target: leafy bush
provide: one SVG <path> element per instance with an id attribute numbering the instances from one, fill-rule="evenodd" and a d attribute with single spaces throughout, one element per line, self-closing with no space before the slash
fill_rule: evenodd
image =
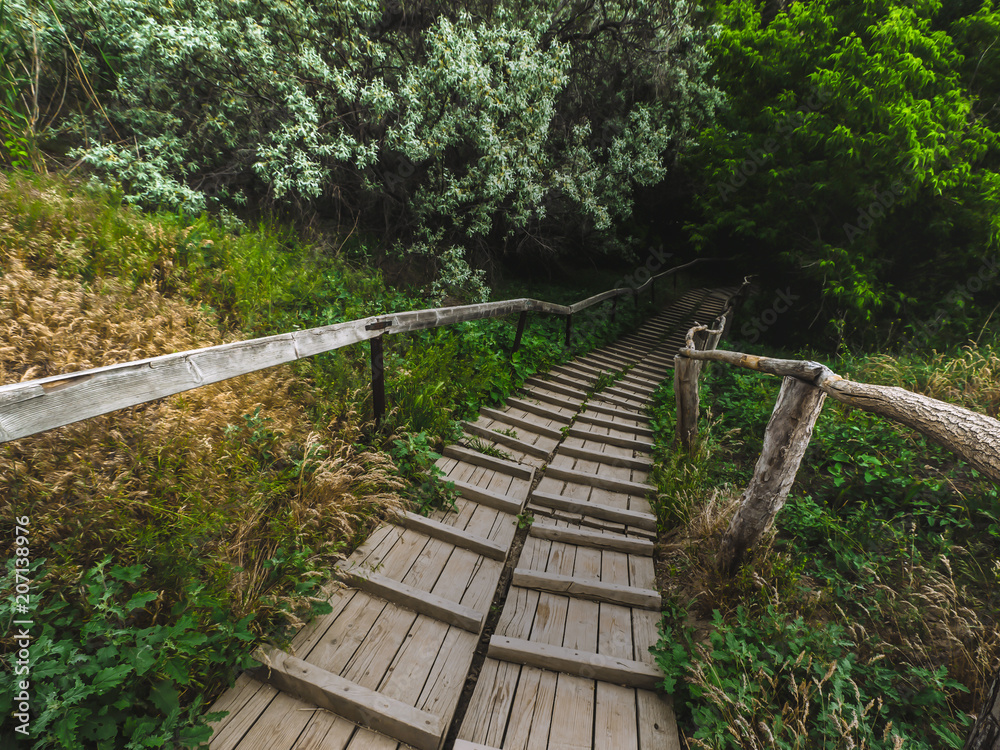
<path id="1" fill-rule="evenodd" d="M 703 77 L 707 64 L 696 6 L 683 1 L 666 8 L 652 1 L 557 8 L 541 0 L 522 5 L 438 2 L 411 12 L 370 0 L 340 0 L 323 4 L 191 0 L 156 7 L 115 0 L 95 4 L 66 0 L 41 5 L 19 0 L 7 0 L 10 35 L 35 36 L 43 88 L 59 88 L 65 54 L 77 61 L 75 98 L 94 103 L 56 125 L 82 142 L 75 155 L 125 189 L 127 200 L 199 214 L 206 207 L 277 202 L 304 211 L 372 217 L 367 227 L 403 256 L 427 255 L 440 276 L 432 291 L 484 298 L 487 291 L 470 261 L 511 251 L 553 254 L 616 243 L 613 221 L 631 214 L 633 186 L 656 184 L 667 172 L 667 155 L 686 145 L 695 126 L 711 117 L 718 95 Z"/>
<path id="2" fill-rule="evenodd" d="M 250 666 L 245 645 L 257 638 L 247 627 L 254 615 L 233 622 L 226 607 L 205 590 L 204 584 L 191 582 L 175 604 L 157 617 L 153 605 L 163 598 L 162 592 L 143 590 L 139 582 L 146 571 L 144 566 L 115 566 L 109 556 L 81 574 L 70 590 L 60 592 L 46 576 L 34 585 L 32 600 L 41 603 L 31 612 L 33 621 L 29 680 L 32 709 L 30 731 L 36 749 L 95 747 L 152 748 L 181 743 L 192 746 L 209 739 L 212 731 L 206 722 L 204 694 L 219 681 L 219 670 Z M 9 719 L 19 679 L 11 655 L 0 674 L 0 711 Z M 14 620 L 13 597 L 5 595 L 0 603 L 0 620 Z M 13 590 L 14 580 L 12 564 L 0 585 L 5 594 Z M 39 575 L 47 561 L 35 560 L 32 574 Z"/>

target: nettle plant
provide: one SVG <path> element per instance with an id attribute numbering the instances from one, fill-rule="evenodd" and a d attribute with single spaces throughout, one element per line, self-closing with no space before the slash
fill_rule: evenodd
<path id="1" fill-rule="evenodd" d="M 101 106 L 66 124 L 82 142 L 75 154 L 123 189 L 130 201 L 196 213 L 216 205 L 274 200 L 325 215 L 365 215 L 386 246 L 430 256 L 439 270 L 438 296 L 453 291 L 484 298 L 483 277 L 470 269 L 469 258 L 501 251 L 564 253 L 590 238 L 592 245 L 617 246 L 612 224 L 632 211 L 632 187 L 662 180 L 670 151 L 680 148 L 713 113 L 718 93 L 703 79 L 708 63 L 694 5 L 683 1 L 666 6 L 646 0 L 575 5 L 539 0 L 519 5 L 440 2 L 415 6 L 371 0 L 333 0 L 323 4 L 256 0 L 183 0 L 163 5 L 129 0 L 60 0 L 40 9 L 12 0 L 13 16 L 27 26 L 60 31 L 42 53 L 55 63 L 71 45 Z"/>

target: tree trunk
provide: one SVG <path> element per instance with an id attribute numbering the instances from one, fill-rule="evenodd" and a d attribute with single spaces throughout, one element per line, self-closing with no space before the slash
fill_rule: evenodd
<path id="1" fill-rule="evenodd" d="M 826 394 L 814 386 L 792 377 L 785 377 L 775 407 L 765 433 L 763 450 L 756 466 L 754 475 L 723 539 L 718 558 L 718 568 L 732 576 L 742 564 L 746 552 L 772 527 L 775 516 L 784 504 L 811 436 L 815 422 L 821 410 Z"/>
<path id="2" fill-rule="evenodd" d="M 995 675 L 990 692 L 980 710 L 979 715 L 964 745 L 964 750 L 1000 750 L 1000 670 Z"/>

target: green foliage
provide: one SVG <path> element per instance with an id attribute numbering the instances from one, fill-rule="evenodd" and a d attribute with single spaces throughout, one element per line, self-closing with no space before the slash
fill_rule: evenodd
<path id="1" fill-rule="evenodd" d="M 840 0 L 792 4 L 768 19 L 763 6 L 747 0 L 719 4 L 720 33 L 709 44 L 721 86 L 730 94 L 730 106 L 716 126 L 704 131 L 692 168 L 697 170 L 699 218 L 690 224 L 691 237 L 705 250 L 743 246 L 749 264 L 777 267 L 774 283 L 792 283 L 794 294 L 820 301 L 819 317 L 829 341 L 894 341 L 905 328 L 910 337 L 927 338 L 927 317 L 944 320 L 959 313 L 967 299 L 991 300 L 980 274 L 996 249 L 1000 230 L 1000 136 L 991 108 L 1000 92 L 992 72 L 979 77 L 1000 19 L 990 2 L 950 23 L 938 1 L 914 5 L 888 0 L 858 5 Z"/>
<path id="2" fill-rule="evenodd" d="M 690 662 L 676 642 L 665 638 L 657 645 L 657 659 L 677 697 L 683 696 L 696 728 L 692 739 L 704 748 L 729 748 L 772 747 L 785 749 L 822 747 L 899 748 L 901 738 L 907 748 L 961 748 L 949 726 L 953 722 L 946 703 L 946 689 L 957 685 L 946 677 L 946 669 L 929 670 L 886 663 L 883 658 L 864 660 L 855 655 L 862 649 L 845 628 L 833 623 L 810 624 L 768 606 L 759 616 L 739 607 L 729 620 L 716 611 L 707 644 L 696 644 Z M 678 693 L 675 687 L 685 683 L 686 687 Z M 917 727 L 937 727 L 937 732 Z"/>
<path id="3" fill-rule="evenodd" d="M 125 189 L 126 200 L 198 214 L 206 207 L 274 202 L 312 213 L 343 210 L 363 216 L 388 250 L 428 256 L 439 276 L 431 292 L 485 298 L 482 272 L 473 270 L 469 259 L 511 251 L 552 254 L 572 251 L 582 245 L 611 247 L 618 239 L 611 222 L 631 214 L 634 186 L 655 184 L 667 173 L 667 158 L 690 141 L 693 129 L 710 118 L 718 95 L 703 79 L 707 61 L 696 6 L 682 1 L 666 7 L 648 0 L 572 7 L 544 0 L 518 5 L 437 2 L 414 14 L 370 0 L 340 0 L 324 4 L 190 0 L 156 7 L 115 0 L 95 4 L 62 0 L 43 5 L 7 0 L 12 33 L 36 34 L 43 82 L 55 90 L 66 52 L 77 62 L 80 99 L 96 98 L 91 107 L 60 124 L 81 146 L 73 154 Z"/>
<path id="4" fill-rule="evenodd" d="M 180 599 L 156 622 L 151 615 L 153 605 L 163 594 L 142 589 L 140 582 L 146 572 L 143 566 L 112 566 L 110 556 L 81 574 L 70 597 L 59 594 L 46 577 L 37 582 L 32 597 L 40 603 L 31 615 L 33 620 L 29 682 L 33 713 L 30 727 L 36 748 L 151 748 L 180 743 L 193 746 L 210 738 L 204 698 L 206 676 L 222 665 L 240 668 L 250 665 L 245 646 L 256 637 L 247 629 L 252 615 L 233 623 L 225 607 L 196 582 L 190 582 Z M 0 711 L 9 718 L 19 679 L 13 670 L 15 657 L 9 656 L 0 677 Z M 0 606 L 0 621 L 13 620 L 13 596 L 4 596 Z M 5 592 L 13 589 L 13 565 L 9 565 L 1 587 Z M 45 561 L 37 559 L 33 573 L 39 574 Z"/>
<path id="5" fill-rule="evenodd" d="M 434 451 L 431 440 L 425 431 L 416 433 L 405 433 L 400 437 L 393 440 L 390 452 L 399 471 L 410 483 L 408 497 L 425 516 L 435 509 L 454 510 L 457 493 L 453 482 L 442 481 L 444 473 L 435 463 L 442 456 Z"/>

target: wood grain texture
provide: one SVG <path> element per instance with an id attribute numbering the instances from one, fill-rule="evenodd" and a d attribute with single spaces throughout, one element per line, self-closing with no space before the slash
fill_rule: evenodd
<path id="1" fill-rule="evenodd" d="M 328 709 L 362 726 L 368 727 L 421 750 L 437 750 L 446 727 L 441 718 L 420 710 L 357 684 L 276 649 L 268 648 L 257 652 L 254 657 L 263 665 L 253 671 L 255 675 L 286 693 L 300 697 L 319 707 Z"/>
<path id="2" fill-rule="evenodd" d="M 657 591 L 591 580 L 582 580 L 575 577 L 518 568 L 514 570 L 511 585 L 563 594 L 599 602 L 605 602 L 638 607 L 646 609 L 658 610 L 661 605 L 661 597 Z"/>
<path id="3" fill-rule="evenodd" d="M 495 635 L 491 638 L 488 654 L 489 658 L 555 671 L 594 680 L 600 680 L 621 685 L 652 690 L 663 681 L 663 675 L 656 667 L 636 661 L 542 643 Z"/>

